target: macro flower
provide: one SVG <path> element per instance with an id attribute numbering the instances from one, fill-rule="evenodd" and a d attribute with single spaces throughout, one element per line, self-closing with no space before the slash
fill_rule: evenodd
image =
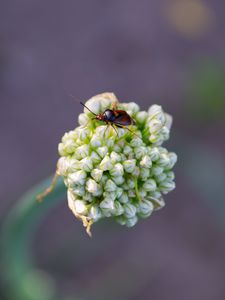
<path id="1" fill-rule="evenodd" d="M 68 204 L 74 215 L 82 221 L 89 235 L 91 225 L 101 219 L 110 217 L 115 219 L 118 223 L 130 227 L 134 226 L 140 218 L 147 218 L 156 210 L 162 208 L 165 204 L 162 196 L 175 188 L 173 168 L 177 160 L 176 154 L 161 146 L 168 139 L 172 122 L 172 117 L 163 111 L 160 105 L 153 105 L 146 111 L 141 111 L 138 105 L 133 102 L 121 104 L 113 93 L 103 93 L 88 100 L 85 104 L 95 115 L 99 115 L 116 105 L 118 109 L 126 111 L 135 123 L 129 126 L 121 128 L 112 126 L 98 120 L 93 119 L 93 115 L 87 108 L 79 115 L 78 120 L 80 126 L 64 134 L 58 148 L 60 157 L 57 166 L 57 173 L 63 177 L 68 191 Z"/>

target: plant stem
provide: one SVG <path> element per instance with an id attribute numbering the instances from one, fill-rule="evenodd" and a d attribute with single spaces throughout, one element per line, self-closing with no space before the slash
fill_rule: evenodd
<path id="1" fill-rule="evenodd" d="M 36 198 L 50 183 L 51 179 L 47 179 L 37 186 L 33 188 L 27 193 L 21 197 L 11 211 L 3 225 L 2 234 L 1 254 L 2 260 L 2 267 L 5 281 L 5 292 L 9 299 L 28 300 L 45 300 L 56 299 L 53 294 L 53 289 L 49 282 L 49 277 L 43 272 L 37 271 L 32 264 L 32 258 L 30 255 L 31 251 L 29 250 L 35 231 L 42 220 L 48 213 L 50 209 L 62 200 L 66 190 L 62 179 L 60 178 L 56 184 L 54 190 L 49 194 L 46 197 L 42 203 L 38 203 Z"/>

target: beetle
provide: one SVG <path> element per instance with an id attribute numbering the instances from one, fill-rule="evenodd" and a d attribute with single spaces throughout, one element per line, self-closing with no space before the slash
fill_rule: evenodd
<path id="1" fill-rule="evenodd" d="M 105 122 L 107 125 L 111 125 L 113 127 L 117 134 L 118 136 L 118 133 L 115 127 L 124 128 L 136 135 L 135 133 L 128 128 L 126 127 L 130 125 L 135 125 L 135 122 L 127 112 L 123 110 L 117 110 L 116 108 L 116 104 L 113 104 L 113 105 L 112 109 L 106 109 L 103 113 L 99 114 L 96 114 L 87 107 L 84 103 L 80 102 L 80 104 L 90 111 L 95 117 L 91 118 L 94 119 Z"/>

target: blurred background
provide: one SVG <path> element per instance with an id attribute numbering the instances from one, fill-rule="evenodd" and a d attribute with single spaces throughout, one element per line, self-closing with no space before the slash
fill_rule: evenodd
<path id="1" fill-rule="evenodd" d="M 107 220 L 94 226 L 92 240 L 86 235 L 80 222 L 75 220 L 67 206 L 66 198 L 51 210 L 33 235 L 31 251 L 37 267 L 41 270 L 46 281 L 55 283 L 35 288 L 46 289 L 49 294 L 54 290 L 57 299 L 112 300 L 164 299 L 183 300 L 190 299 L 225 300 L 225 156 L 224 119 L 225 111 L 225 2 L 218 0 L 132 0 L 114 1 L 92 0 L 41 1 L 29 0 L 12 1 L 1 0 L 0 7 L 0 134 L 1 138 L 0 157 L 0 221 L 3 226 L 5 219 L 21 195 L 32 186 L 47 176 L 54 173 L 57 159 L 57 146 L 64 132 L 74 128 L 77 124 L 77 117 L 82 109 L 78 102 L 105 91 L 114 92 L 122 102 L 136 101 L 144 110 L 154 103 L 162 105 L 165 111 L 173 115 L 174 119 L 170 141 L 165 145 L 168 149 L 177 153 L 179 159 L 175 169 L 177 189 L 165 197 L 167 206 L 148 219 L 141 221 L 131 230 Z M 1 287 L 1 299 L 5 299 L 6 293 L 3 280 Z"/>

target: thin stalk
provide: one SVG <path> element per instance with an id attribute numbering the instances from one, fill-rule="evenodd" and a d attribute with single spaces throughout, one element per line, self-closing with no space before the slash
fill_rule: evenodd
<path id="1" fill-rule="evenodd" d="M 51 208 L 58 204 L 65 194 L 66 190 L 62 179 L 60 178 L 57 182 L 53 191 L 49 194 L 48 194 L 43 202 L 39 203 L 36 198 L 50 183 L 51 179 L 46 179 L 40 184 L 31 189 L 28 193 L 21 197 L 11 211 L 3 225 L 2 231 L 1 244 L 2 270 L 4 275 L 5 291 L 9 299 L 28 300 L 49 300 L 54 298 L 52 287 L 48 283 L 49 281 L 45 279 L 44 273 L 37 272 L 37 271 L 33 265 L 33 261 L 31 255 L 30 247 L 35 231 L 42 220 L 48 213 Z"/>

